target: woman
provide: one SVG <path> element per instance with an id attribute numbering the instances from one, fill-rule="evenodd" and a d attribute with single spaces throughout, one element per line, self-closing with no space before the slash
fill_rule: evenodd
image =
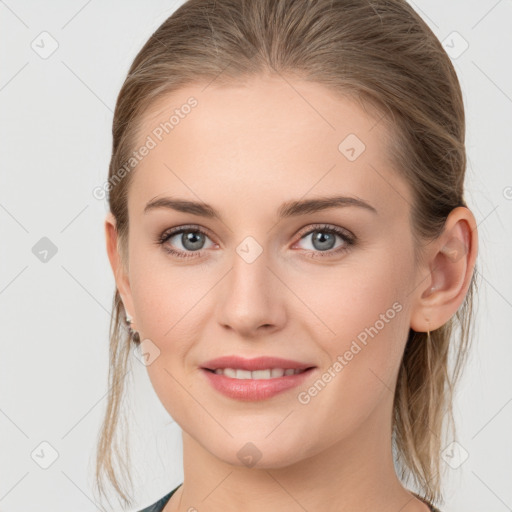
<path id="1" fill-rule="evenodd" d="M 456 437 L 452 411 L 453 390 L 468 351 L 478 241 L 476 220 L 464 201 L 465 125 L 462 95 L 454 68 L 435 35 L 404 0 L 319 0 L 189 0 L 158 28 L 136 57 L 118 97 L 113 124 L 113 148 L 108 184 L 110 211 L 105 222 L 108 255 L 116 280 L 111 336 L 111 366 L 109 403 L 98 447 L 97 474 L 100 490 L 105 476 L 128 504 L 112 462 L 119 456 L 114 440 L 130 349 L 136 347 L 160 401 L 182 430 L 184 482 L 145 511 L 294 510 L 352 512 L 364 510 L 424 512 L 442 504 L 443 452 Z M 452 328 L 460 325 L 459 340 L 452 339 Z M 454 366 L 447 366 L 451 348 Z"/>

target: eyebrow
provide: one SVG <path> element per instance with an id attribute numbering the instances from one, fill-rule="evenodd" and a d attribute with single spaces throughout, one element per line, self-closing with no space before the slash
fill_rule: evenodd
<path id="1" fill-rule="evenodd" d="M 376 214 L 378 213 L 376 209 L 368 203 L 361 199 L 355 197 L 339 196 L 333 196 L 329 197 L 321 197 L 304 200 L 294 200 L 283 203 L 277 211 L 277 216 L 282 219 L 321 211 L 332 208 L 336 208 L 352 206 L 363 208 Z M 221 220 L 221 215 L 217 210 L 207 203 L 169 197 L 161 197 L 149 201 L 144 208 L 144 215 L 152 210 L 164 208 L 208 218 Z"/>

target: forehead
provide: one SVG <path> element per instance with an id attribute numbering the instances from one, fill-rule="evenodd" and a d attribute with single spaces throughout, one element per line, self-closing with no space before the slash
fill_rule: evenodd
<path id="1" fill-rule="evenodd" d="M 160 98 L 145 114 L 139 126 L 137 149 L 146 143 L 152 147 L 137 165 L 128 200 L 141 212 L 147 201 L 158 195 L 177 195 L 195 200 L 199 198 L 222 208 L 221 202 L 233 201 L 262 208 L 261 198 L 265 196 L 265 204 L 310 195 L 326 195 L 335 192 L 362 197 L 392 214 L 403 214 L 410 202 L 408 188 L 393 168 L 388 148 L 392 134 L 380 115 L 352 98 L 336 94 L 319 84 L 276 77 L 253 79 L 242 84 L 217 87 L 213 84 L 190 85 Z"/>

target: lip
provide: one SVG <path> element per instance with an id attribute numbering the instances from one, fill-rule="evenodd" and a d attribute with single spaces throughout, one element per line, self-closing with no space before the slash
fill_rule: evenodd
<path id="1" fill-rule="evenodd" d="M 209 370 L 202 368 L 201 371 L 206 377 L 214 389 L 226 396 L 233 399 L 248 401 L 257 401 L 267 399 L 297 386 L 304 382 L 317 368 L 311 368 L 306 370 L 301 373 L 292 375 L 268 379 L 236 379 L 217 374 Z"/>
<path id="2" fill-rule="evenodd" d="M 257 401 L 267 399 L 300 385 L 317 369 L 314 365 L 281 358 L 264 356 L 252 359 L 246 359 L 239 356 L 224 356 L 207 362 L 201 367 L 201 371 L 215 390 L 232 399 L 247 401 Z M 241 369 L 251 371 L 276 368 L 289 369 L 300 369 L 305 371 L 297 374 L 268 379 L 236 379 L 217 374 L 212 371 L 219 368 L 226 368 Z"/>
<path id="3" fill-rule="evenodd" d="M 201 368 L 208 370 L 214 370 L 220 368 L 227 368 L 240 369 L 252 371 L 277 368 L 288 369 L 298 369 L 303 370 L 314 367 L 314 365 L 309 363 L 303 363 L 296 361 L 275 357 L 263 356 L 251 359 L 247 359 L 240 356 L 232 355 L 230 356 L 225 356 L 210 360 L 204 363 Z"/>

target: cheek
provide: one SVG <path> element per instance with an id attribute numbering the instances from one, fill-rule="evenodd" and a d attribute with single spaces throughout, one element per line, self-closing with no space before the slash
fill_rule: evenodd
<path id="1" fill-rule="evenodd" d="M 207 285 L 206 274 L 198 270 L 193 273 L 167 259 L 163 249 L 152 247 L 149 251 L 134 250 L 130 266 L 130 285 L 133 300 L 137 314 L 137 324 L 140 331 L 144 333 L 147 338 L 152 336 L 161 341 L 175 337 L 175 330 L 181 325 L 190 323 L 189 315 L 200 300 Z"/>
<path id="2" fill-rule="evenodd" d="M 187 269 L 168 262 L 165 257 L 147 258 L 140 256 L 130 268 L 131 290 L 137 318 L 137 328 L 142 340 L 149 339 L 155 345 L 158 356 L 147 368 L 149 376 L 156 391 L 163 399 L 167 396 L 178 396 L 183 389 L 172 379 L 171 374 L 181 382 L 184 374 L 190 370 L 195 362 L 190 356 L 190 352 L 199 339 L 205 338 L 205 324 L 211 317 L 210 307 L 213 299 L 204 294 L 209 290 L 213 290 L 215 282 L 219 280 L 213 276 L 211 270 Z"/>
<path id="3" fill-rule="evenodd" d="M 315 414 L 320 415 L 319 422 L 333 423 L 336 437 L 343 428 L 347 433 L 358 426 L 371 411 L 392 399 L 397 375 L 409 327 L 408 318 L 408 304 L 404 302 L 405 295 L 396 284 L 396 274 L 371 272 L 360 279 L 354 273 L 342 281 L 333 280 L 333 288 L 344 292 L 333 292 L 325 303 L 323 320 L 337 334 L 312 338 L 322 345 L 330 360 L 326 362 L 321 382 L 315 385 L 319 391 L 316 397 L 314 388 L 300 390 L 311 396 L 311 409 L 306 406 L 305 410 L 315 410 Z"/>
<path id="4" fill-rule="evenodd" d="M 407 271 L 406 262 L 393 261 L 388 257 L 381 259 L 373 265 L 367 264 L 359 270 L 355 268 L 348 272 L 346 268 L 330 275 L 328 293 L 309 293 L 308 304 L 312 304 L 311 309 L 321 312 L 320 317 L 323 324 L 329 327 L 328 334 L 325 338 L 325 347 L 334 362 L 341 355 L 348 362 L 348 366 L 357 367 L 360 375 L 371 377 L 369 370 L 373 368 L 378 375 L 389 376 L 395 372 L 400 361 L 409 328 L 407 294 L 403 285 L 406 281 L 402 274 Z M 308 293 L 304 287 L 303 294 Z"/>

